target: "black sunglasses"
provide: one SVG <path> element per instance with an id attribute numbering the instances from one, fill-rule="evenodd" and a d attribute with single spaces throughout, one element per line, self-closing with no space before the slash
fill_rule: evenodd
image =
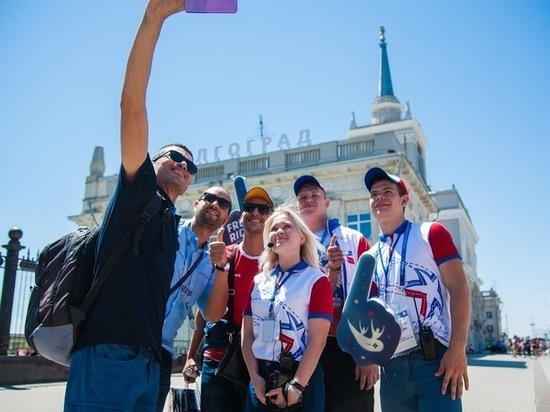
<path id="1" fill-rule="evenodd" d="M 199 199 L 199 200 L 203 200 L 211 204 L 212 204 L 217 201 L 219 206 L 223 209 L 227 210 L 231 208 L 231 201 L 229 201 L 223 198 L 217 196 L 211 193 L 206 192 L 205 191 Z"/>
<path id="2" fill-rule="evenodd" d="M 187 167 L 187 171 L 192 175 L 196 174 L 198 170 L 197 166 L 190 160 L 186 158 L 183 154 L 177 151 L 173 150 L 169 150 L 156 156 L 152 159 L 153 163 L 162 157 L 167 157 L 174 162 L 181 163 L 185 162 Z"/>
<path id="3" fill-rule="evenodd" d="M 253 213 L 255 209 L 257 209 L 260 215 L 265 215 L 269 214 L 272 208 L 268 205 L 263 204 L 251 203 L 244 203 L 243 208 L 244 211 L 248 213 Z"/>

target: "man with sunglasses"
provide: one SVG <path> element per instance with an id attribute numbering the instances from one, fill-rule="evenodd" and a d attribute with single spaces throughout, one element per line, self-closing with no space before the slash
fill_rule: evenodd
<path id="1" fill-rule="evenodd" d="M 227 272 L 216 270 L 215 267 L 223 267 L 227 262 L 225 245 L 222 241 L 209 242 L 210 237 L 220 229 L 228 220 L 232 205 L 230 195 L 224 188 L 215 186 L 206 190 L 194 204 L 194 216 L 190 219 L 181 221 L 179 225 L 179 249 L 177 253 L 171 287 L 184 277 L 183 283 L 169 296 L 166 308 L 162 338 L 162 353 L 160 367 L 159 397 L 157 403 L 157 411 L 163 411 L 165 400 L 170 388 L 170 381 L 172 369 L 172 360 L 177 358 L 181 355 L 173 349 L 174 340 L 185 319 L 189 319 L 191 325 L 195 322 L 192 307 L 196 303 L 206 319 L 217 321 L 223 316 L 226 308 L 228 293 Z M 219 240 L 223 233 L 218 233 Z"/>
<path id="2" fill-rule="evenodd" d="M 226 253 L 229 264 L 226 271 L 231 271 L 233 275 L 233 288 L 232 309 L 227 312 L 222 321 L 217 323 L 207 322 L 206 329 L 207 333 L 203 350 L 203 356 L 201 386 L 201 407 L 203 411 L 212 412 L 240 411 L 244 409 L 247 391 L 235 384 L 221 377 L 216 376 L 215 372 L 228 344 L 228 338 L 225 325 L 229 325 L 235 331 L 240 330 L 243 312 L 250 293 L 250 289 L 254 276 L 259 273 L 258 264 L 259 257 L 264 250 L 263 234 L 264 224 L 273 211 L 273 203 L 269 195 L 263 188 L 255 187 L 248 191 L 244 198 L 243 211 L 241 216 L 244 232 L 242 242 L 237 245 L 228 245 Z M 196 368 L 195 355 L 190 349 L 185 368 Z M 205 331 L 197 328 L 193 333 L 191 340 L 196 342 L 201 340 Z M 202 319 L 198 318 L 197 324 L 201 323 Z M 232 319 L 227 318 L 232 312 Z"/>
<path id="3" fill-rule="evenodd" d="M 145 207 L 154 199 L 160 199 L 160 208 L 133 238 L 139 240 L 129 242 L 116 261 L 90 309 L 73 353 L 65 397 L 65 411 L 101 410 L 154 410 L 158 396 L 159 362 L 161 350 L 161 337 L 165 311 L 177 250 L 177 222 L 174 205 L 176 199 L 186 191 L 193 178 L 192 154 L 185 146 L 173 143 L 160 150 L 151 160 L 148 154 L 148 124 L 146 104 L 146 93 L 155 46 L 165 19 L 183 9 L 183 0 L 150 0 L 129 56 L 121 99 L 121 166 L 117 185 L 110 201 L 99 233 L 94 276 L 100 273 L 117 247 L 131 231 Z"/>
<path id="4" fill-rule="evenodd" d="M 330 200 L 323 187 L 316 178 L 310 175 L 302 175 L 294 183 L 298 211 L 312 232 L 326 249 L 326 254 L 320 256 L 320 263 L 325 269 L 333 290 L 334 319 L 331 325 L 326 344 L 320 359 L 324 374 L 325 390 L 325 411 L 330 412 L 344 411 L 349 412 L 374 410 L 374 384 L 379 380 L 379 369 L 377 365 L 365 366 L 356 365 L 351 356 L 340 349 L 336 339 L 336 329 L 342 313 L 343 306 L 353 279 L 359 257 L 370 248 L 368 242 L 360 232 L 341 225 L 337 219 L 329 219 L 328 215 Z"/>

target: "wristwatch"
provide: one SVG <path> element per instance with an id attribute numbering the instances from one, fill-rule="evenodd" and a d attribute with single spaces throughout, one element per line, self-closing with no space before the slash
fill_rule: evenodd
<path id="1" fill-rule="evenodd" d="M 228 272 L 230 267 L 230 265 L 228 261 L 224 266 L 221 266 L 215 265 L 216 270 L 219 271 Z"/>

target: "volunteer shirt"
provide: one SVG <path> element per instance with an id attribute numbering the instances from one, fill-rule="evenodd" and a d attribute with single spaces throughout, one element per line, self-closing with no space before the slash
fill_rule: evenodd
<path id="1" fill-rule="evenodd" d="M 450 234 L 444 226 L 437 222 L 425 223 L 413 223 L 406 221 L 390 236 L 380 235 L 380 240 L 368 253 L 372 254 L 376 260 L 374 279 L 377 289 L 374 294 L 395 310 L 406 310 L 411 321 L 417 342 L 420 326 L 430 327 L 438 340 L 448 347 L 451 330 L 451 324 L 449 302 L 449 293 L 443 282 L 438 266 L 451 259 L 461 259 Z"/>
<path id="2" fill-rule="evenodd" d="M 327 319 L 330 323 L 333 317 L 333 313 L 330 284 L 325 274 L 319 270 L 310 267 L 303 261 L 283 273 L 278 268 L 269 275 L 262 273 L 255 276 L 249 300 L 244 312 L 244 316 L 252 316 L 253 323 L 254 341 L 252 345 L 252 350 L 256 358 L 271 361 L 277 361 L 281 353 L 281 342 L 285 352 L 290 352 L 295 360 L 300 361 L 305 350 L 308 339 L 308 319 L 319 318 Z M 274 337 L 279 340 L 265 342 L 261 335 L 263 328 L 262 324 L 268 318 L 271 310 L 274 321 L 267 323 L 275 325 Z"/>
<path id="3" fill-rule="evenodd" d="M 235 293 L 233 300 L 234 307 L 233 312 L 233 323 L 240 328 L 242 321 L 242 316 L 249 299 L 251 285 L 255 277 L 259 271 L 258 264 L 259 256 L 255 256 L 247 255 L 242 249 L 242 245 L 238 245 L 235 257 L 234 285 Z M 230 257 L 233 248 L 228 247 L 228 258 Z"/>

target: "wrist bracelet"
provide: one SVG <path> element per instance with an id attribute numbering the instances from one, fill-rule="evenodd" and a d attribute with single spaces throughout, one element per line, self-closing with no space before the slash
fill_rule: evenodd
<path id="1" fill-rule="evenodd" d="M 297 378 L 294 378 L 290 380 L 289 385 L 296 389 L 302 393 L 306 390 L 306 389 L 307 388 L 300 384 Z"/>
<path id="2" fill-rule="evenodd" d="M 338 267 L 340 268 L 335 268 L 329 267 L 329 269 L 333 272 L 337 274 L 341 273 L 342 269 L 342 266 Z"/>

